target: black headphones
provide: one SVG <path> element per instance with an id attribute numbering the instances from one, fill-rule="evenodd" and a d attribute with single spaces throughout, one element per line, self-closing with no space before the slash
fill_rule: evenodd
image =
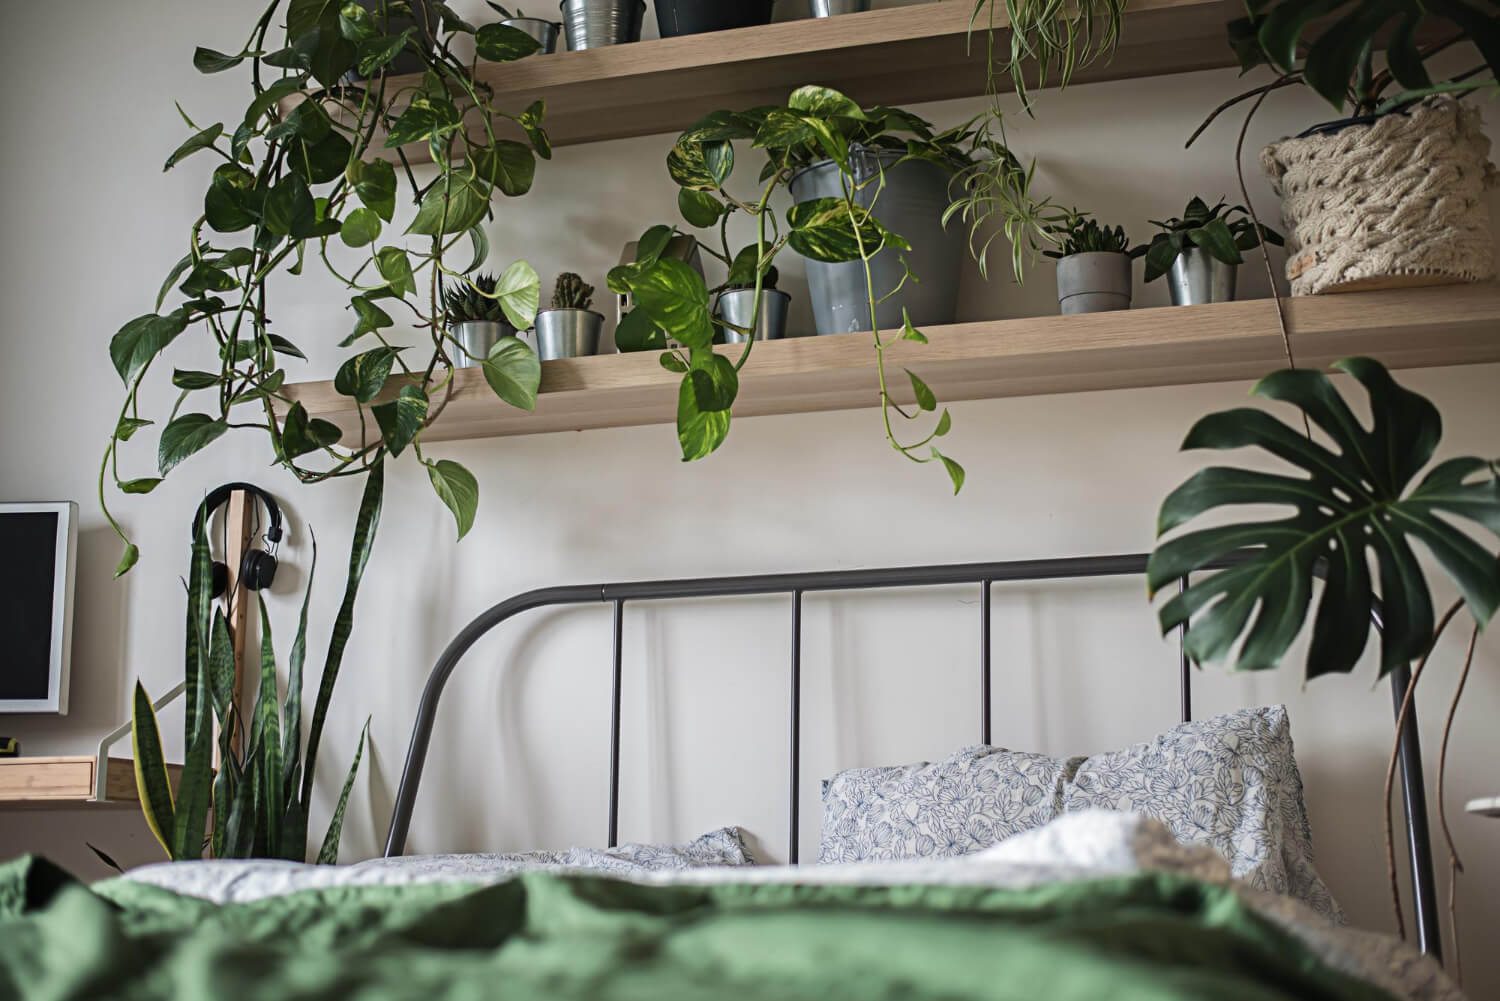
<path id="1" fill-rule="evenodd" d="M 252 547 L 247 550 L 242 558 L 237 581 L 250 591 L 257 591 L 269 588 L 273 582 L 277 567 L 275 552 L 282 535 L 281 513 L 275 499 L 262 489 L 250 483 L 234 482 L 218 487 L 207 495 L 195 515 L 192 531 L 195 540 L 200 523 L 205 526 L 211 513 L 226 502 L 234 491 L 242 491 L 258 497 L 267 509 L 270 521 L 264 538 L 269 547 L 269 551 Z M 217 598 L 227 592 L 230 583 L 228 569 L 224 563 L 216 560 L 211 564 L 212 595 Z"/>

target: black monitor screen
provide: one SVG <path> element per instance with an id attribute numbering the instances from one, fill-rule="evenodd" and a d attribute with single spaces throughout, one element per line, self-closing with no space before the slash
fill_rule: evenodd
<path id="1" fill-rule="evenodd" d="M 0 701 L 47 699 L 53 628 L 53 601 L 57 552 L 58 514 L 54 512 L 0 513 L 0 553 L 4 553 L 6 571 L 0 575 L 0 639 L 4 652 L 0 656 Z"/>

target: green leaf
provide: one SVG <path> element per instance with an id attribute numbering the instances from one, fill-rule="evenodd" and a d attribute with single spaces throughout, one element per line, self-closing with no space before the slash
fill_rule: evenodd
<path id="1" fill-rule="evenodd" d="M 486 183 L 465 175 L 451 174 L 433 186 L 421 202 L 417 215 L 407 230 L 407 234 L 434 236 L 462 233 L 474 227 L 484 219 L 489 210 L 490 190 Z"/>
<path id="2" fill-rule="evenodd" d="M 817 134 L 805 116 L 780 108 L 769 111 L 754 137 L 753 146 L 770 150 L 783 150 L 809 143 L 816 139 Z"/>
<path id="3" fill-rule="evenodd" d="M 137 681 L 133 699 L 132 734 L 134 766 L 138 795 L 149 828 L 168 856 L 172 858 L 171 834 L 175 829 L 175 813 L 172 788 L 168 777 L 155 710 L 141 682 Z"/>
<path id="4" fill-rule="evenodd" d="M 384 445 L 393 457 L 399 456 L 421 429 L 427 417 L 429 406 L 429 399 L 425 391 L 419 385 L 409 384 L 402 387 L 394 400 L 372 407 L 372 412 L 381 431 Z"/>
<path id="5" fill-rule="evenodd" d="M 455 105 L 446 98 L 434 99 L 424 96 L 413 98 L 411 103 L 392 125 L 385 144 L 386 148 L 393 148 L 419 141 L 441 140 L 457 131 L 461 124 L 461 117 Z"/>
<path id="6" fill-rule="evenodd" d="M 838 91 L 831 88 L 813 85 L 808 85 L 799 88 L 790 95 L 786 105 L 792 110 L 823 118 L 836 116 L 861 120 L 866 120 L 866 116 L 857 103 Z"/>
<path id="7" fill-rule="evenodd" d="M 368 735 L 369 719 L 367 718 L 356 748 L 356 752 L 345 780 L 317 858 L 317 863 L 321 865 L 332 865 L 337 863 L 338 851 L 341 838 L 342 827 L 350 795 L 361 761 Z"/>
<path id="8" fill-rule="evenodd" d="M 713 336 L 712 318 L 708 308 L 708 293 L 703 278 L 684 262 L 669 258 L 659 260 L 640 272 L 632 283 L 638 311 L 642 311 L 669 336 L 690 347 L 706 347 L 711 344 Z"/>
<path id="9" fill-rule="evenodd" d="M 149 420 L 122 416 L 117 425 L 114 436 L 121 441 L 128 441 L 134 436 L 135 432 L 154 423 Z"/>
<path id="10" fill-rule="evenodd" d="M 179 310 L 164 316 L 152 313 L 128 321 L 111 339 L 110 354 L 116 371 L 126 385 L 187 327 L 186 315 Z"/>
<path id="11" fill-rule="evenodd" d="M 357 3 L 347 2 L 340 6 L 338 12 L 338 26 L 343 37 L 353 42 L 359 42 L 379 37 L 381 32 L 369 10 Z"/>
<path id="12" fill-rule="evenodd" d="M 1233 265 L 1243 263 L 1243 258 L 1227 225 L 1223 219 L 1214 219 L 1203 226 L 1189 230 L 1187 234 L 1195 245 L 1205 250 L 1214 258 L 1223 263 Z"/>
<path id="13" fill-rule="evenodd" d="M 381 36 L 360 41 L 355 44 L 356 67 L 360 75 L 366 77 L 373 77 L 397 58 L 408 45 L 416 32 L 416 28 L 408 28 L 399 34 Z"/>
<path id="14" fill-rule="evenodd" d="M 396 247 L 386 247 L 380 249 L 375 256 L 377 268 L 380 274 L 389 284 L 394 294 L 399 298 L 416 292 L 415 278 L 409 257 L 404 250 Z"/>
<path id="15" fill-rule="evenodd" d="M 939 461 L 949 476 L 954 489 L 954 496 L 961 491 L 966 479 L 966 474 L 962 465 L 940 452 L 935 446 L 931 448 L 931 457 Z"/>
<path id="16" fill-rule="evenodd" d="M 615 336 L 616 347 L 621 352 L 630 352 L 666 349 L 668 341 L 667 336 L 651 319 L 644 311 L 637 309 L 627 313 L 616 327 Z"/>
<path id="17" fill-rule="evenodd" d="M 695 355 L 688 376 L 693 388 L 696 409 L 703 413 L 727 412 L 731 409 L 738 392 L 738 374 L 733 364 L 728 358 L 714 353 L 709 349 L 700 349 Z"/>
<path id="18" fill-rule="evenodd" d="M 256 697 L 252 713 L 251 746 L 258 750 L 256 765 L 260 775 L 259 784 L 262 791 L 262 816 L 258 824 L 266 841 L 266 853 L 272 857 L 281 855 L 280 837 L 285 803 L 281 795 L 283 776 L 281 756 L 280 703 L 271 626 L 263 595 L 257 595 L 261 627 L 260 631 L 261 665 Z M 299 857 L 306 846 L 299 846 Z"/>
<path id="19" fill-rule="evenodd" d="M 541 374 L 540 362 L 531 348 L 517 337 L 501 337 L 497 341 L 481 364 L 486 381 L 497 396 L 510 405 L 529 412 L 535 409 Z"/>
<path id="20" fill-rule="evenodd" d="M 688 365 L 675 353 L 671 351 L 664 351 L 659 357 L 659 363 L 661 367 L 669 371 L 680 374 L 686 374 L 690 370 Z"/>
<path id="21" fill-rule="evenodd" d="M 707 456 L 719 447 L 727 437 L 731 419 L 730 410 L 704 411 L 697 406 L 697 394 L 690 374 L 682 380 L 679 391 L 677 419 L 677 431 L 684 461 L 693 461 Z"/>
<path id="22" fill-rule="evenodd" d="M 1441 437 L 1441 419 L 1430 401 L 1399 386 L 1377 361 L 1355 357 L 1335 364 L 1365 387 L 1374 423 L 1367 430 L 1324 374 L 1307 369 L 1272 373 L 1255 388 L 1257 395 L 1295 405 L 1333 442 L 1330 449 L 1261 410 L 1243 409 L 1212 414 L 1195 424 L 1183 448 L 1227 449 L 1257 446 L 1297 468 L 1297 476 L 1213 466 L 1194 475 L 1164 501 L 1159 519 L 1159 533 L 1170 533 L 1203 513 L 1235 505 L 1269 505 L 1288 510 L 1285 517 L 1223 525 L 1179 534 L 1157 546 L 1148 566 L 1148 584 L 1154 592 L 1236 551 L 1247 550 L 1250 558 L 1229 569 L 1205 576 L 1161 607 L 1158 617 L 1165 632 L 1193 619 L 1186 640 L 1188 654 L 1200 662 L 1223 660 L 1238 648 L 1237 665 L 1244 670 L 1277 666 L 1307 620 L 1315 567 L 1325 562 L 1328 576 L 1315 614 L 1307 675 L 1351 671 L 1367 643 L 1373 586 L 1367 562 L 1373 554 L 1384 612 L 1381 673 L 1420 657 L 1431 645 L 1434 620 L 1430 589 L 1409 543 L 1419 541 L 1458 587 L 1478 623 L 1486 623 L 1500 605 L 1500 566 L 1493 554 L 1451 524 L 1450 518 L 1467 519 L 1500 536 L 1500 465 L 1479 459 L 1456 459 L 1440 464 L 1412 490 L 1412 481 L 1431 458 Z"/>
<path id="23" fill-rule="evenodd" d="M 830 263 L 839 263 L 861 259 L 861 240 L 866 257 L 873 257 L 890 235 L 863 206 L 855 204 L 852 213 L 842 198 L 829 197 L 814 199 L 794 205 L 787 216 L 790 229 L 789 244 L 797 253 L 814 260 Z"/>
<path id="24" fill-rule="evenodd" d="M 196 152 L 209 148 L 223 135 L 224 128 L 221 122 L 206 128 L 198 132 L 183 143 L 166 160 L 163 170 L 167 171 L 186 158 Z"/>
<path id="25" fill-rule="evenodd" d="M 911 383 L 915 399 L 919 408 L 923 411 L 934 411 L 936 407 L 936 398 L 933 392 L 924 381 L 909 370 L 905 370 Z"/>
<path id="26" fill-rule="evenodd" d="M 318 220 L 314 200 L 305 180 L 298 174 L 288 173 L 271 189 L 266 200 L 264 210 L 264 224 L 271 232 L 284 237 L 302 238 L 311 237 Z"/>
<path id="27" fill-rule="evenodd" d="M 668 155 L 667 164 L 670 176 L 680 187 L 704 191 L 714 191 L 719 187 L 721 178 L 726 177 L 733 164 L 732 146 L 727 143 L 708 143 L 679 140 Z M 709 148 L 714 149 L 712 166 L 709 161 Z"/>
<path id="28" fill-rule="evenodd" d="M 362 203 L 387 223 L 393 221 L 397 184 L 393 165 L 385 160 L 371 161 L 354 161 L 347 167 L 347 175 L 354 188 L 355 193 Z"/>
<path id="29" fill-rule="evenodd" d="M 903 329 L 901 335 L 902 340 L 909 340 L 924 344 L 929 343 L 927 336 L 916 329 L 913 325 L 910 319 L 909 314 L 905 308 L 903 308 Z"/>
<path id="30" fill-rule="evenodd" d="M 341 239 L 347 246 L 356 248 L 374 243 L 379 237 L 382 230 L 382 225 L 378 214 L 368 207 L 360 207 L 346 216 L 341 225 Z"/>
<path id="31" fill-rule="evenodd" d="M 350 302 L 357 315 L 357 321 L 353 332 L 340 342 L 340 347 L 348 347 L 366 334 L 393 326 L 394 321 L 389 315 L 366 296 L 355 296 Z"/>
<path id="32" fill-rule="evenodd" d="M 949 411 L 945 408 L 933 433 L 933 437 L 943 437 L 947 435 L 951 429 L 952 423 Z"/>
<path id="33" fill-rule="evenodd" d="M 455 517 L 460 541 L 472 527 L 477 509 L 478 499 L 478 482 L 465 467 L 451 460 L 440 460 L 427 466 L 429 477 L 435 491 Z"/>
<path id="34" fill-rule="evenodd" d="M 713 227 L 728 210 L 726 206 L 711 194 L 683 187 L 678 194 L 679 209 L 683 217 L 689 224 L 701 228 Z"/>
<path id="35" fill-rule="evenodd" d="M 287 461 L 332 445 L 341 438 L 343 432 L 335 425 L 323 419 L 310 419 L 301 401 L 293 404 L 282 423 L 281 438 L 282 454 Z"/>
<path id="36" fill-rule="evenodd" d="M 120 482 L 118 486 L 121 491 L 126 494 L 137 495 L 150 494 L 163 480 L 159 478 L 138 478 Z"/>
<path id="37" fill-rule="evenodd" d="M 335 390 L 343 395 L 352 397 L 361 404 L 368 404 L 376 398 L 384 387 L 398 354 L 398 349 L 385 345 L 359 354 L 346 360 L 337 371 L 334 382 Z"/>
<path id="38" fill-rule="evenodd" d="M 655 263 L 670 246 L 676 234 L 673 227 L 662 224 L 658 224 L 647 229 L 638 240 L 636 263 L 647 266 Z"/>
<path id="39" fill-rule="evenodd" d="M 475 33 L 475 51 L 480 58 L 492 62 L 509 62 L 537 53 L 540 49 L 540 43 L 530 35 L 515 27 L 496 22 L 480 26 Z"/>
<path id="40" fill-rule="evenodd" d="M 216 168 L 204 201 L 205 218 L 211 228 L 218 232 L 237 232 L 253 226 L 261 217 L 264 203 L 264 192 L 257 189 L 254 175 L 236 165 L 226 164 Z"/>
<path id="41" fill-rule="evenodd" d="M 1163 233 L 1153 238 L 1145 256 L 1145 281 L 1149 283 L 1169 272 L 1180 252 L 1173 244 L 1169 234 Z"/>
<path id="42" fill-rule="evenodd" d="M 240 283 L 235 277 L 216 265 L 205 260 L 197 264 L 182 283 L 179 290 L 189 298 L 201 296 L 209 292 L 228 291 L 239 287 Z"/>
<path id="43" fill-rule="evenodd" d="M 533 184 L 536 170 L 536 156 L 532 149 L 524 143 L 508 140 L 497 140 L 492 147 L 481 147 L 471 150 L 469 159 L 478 177 L 493 185 L 504 194 L 511 197 L 519 197 L 529 192 Z"/>
<path id="44" fill-rule="evenodd" d="M 196 48 L 193 57 L 193 66 L 203 74 L 213 74 L 233 68 L 243 61 L 245 54 L 230 55 L 201 46 Z"/>
<path id="45" fill-rule="evenodd" d="M 301 716 L 307 643 L 308 614 L 318 558 L 317 536 L 313 535 L 311 557 L 296 632 L 288 659 L 288 687 L 282 710 L 282 773 L 280 786 L 283 802 L 288 804 L 287 819 L 291 822 L 282 834 L 283 844 L 291 855 L 291 849 L 305 850 L 305 816 L 296 817 L 301 764 Z"/>
<path id="46" fill-rule="evenodd" d="M 127 542 L 113 575 L 116 580 L 121 577 L 131 569 L 139 561 L 139 551 L 136 545 Z"/>
<path id="47" fill-rule="evenodd" d="M 526 330 L 534 324 L 540 300 L 540 279 L 535 269 L 527 262 L 523 260 L 514 263 L 503 272 L 496 282 L 495 296 L 511 325 L 518 330 Z"/>
<path id="48" fill-rule="evenodd" d="M 349 141 L 337 132 L 331 132 L 317 140 L 300 140 L 289 153 L 288 165 L 311 185 L 319 185 L 335 180 L 345 173 L 349 163 L 353 148 Z"/>
<path id="49" fill-rule="evenodd" d="M 176 418 L 162 430 L 158 452 L 158 465 L 160 473 L 164 476 L 173 468 L 223 435 L 228 429 L 224 421 L 199 413 L 189 413 Z"/>

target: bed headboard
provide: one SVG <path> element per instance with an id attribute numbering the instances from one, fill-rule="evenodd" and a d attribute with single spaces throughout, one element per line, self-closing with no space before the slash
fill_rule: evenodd
<path id="1" fill-rule="evenodd" d="M 991 588 L 992 584 L 1145 574 L 1148 555 L 1137 554 L 911 567 L 759 575 L 553 587 L 530 591 L 504 600 L 478 616 L 453 639 L 433 667 L 421 697 L 386 844 L 386 857 L 403 854 L 441 696 L 453 671 L 467 651 L 492 628 L 525 611 L 550 606 L 608 603 L 613 605 L 613 669 L 609 780 L 608 843 L 613 848 L 618 840 L 621 693 L 624 609 L 626 602 L 778 594 L 791 595 L 789 670 L 789 862 L 798 862 L 801 729 L 801 657 L 802 595 L 811 592 L 974 584 L 980 588 L 978 641 L 980 648 L 979 694 L 981 743 L 991 744 Z M 1400 756 L 1404 812 L 1419 944 L 1423 951 L 1440 958 L 1438 915 L 1418 726 L 1413 709 L 1401 733 Z M 1178 664 L 1181 720 L 1191 720 L 1191 664 L 1179 643 Z M 1390 673 L 1390 683 L 1398 720 L 1411 676 L 1404 666 Z M 1378 603 L 1371 609 L 1374 625 L 1383 625 Z"/>

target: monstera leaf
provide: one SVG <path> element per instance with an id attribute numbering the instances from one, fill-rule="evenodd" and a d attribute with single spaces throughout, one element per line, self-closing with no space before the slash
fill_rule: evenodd
<path id="1" fill-rule="evenodd" d="M 1164 633 L 1192 620 L 1186 639 L 1187 652 L 1197 663 L 1225 660 L 1243 635 L 1236 662 L 1241 670 L 1277 667 L 1308 617 L 1316 569 L 1325 567 L 1325 582 L 1314 619 L 1306 674 L 1351 671 L 1369 641 L 1371 603 L 1377 591 L 1383 606 L 1381 674 L 1423 655 L 1433 642 L 1433 599 L 1410 543 L 1420 542 L 1457 586 L 1478 624 L 1486 623 L 1500 605 L 1500 565 L 1495 555 L 1454 524 L 1453 519 L 1475 523 L 1500 536 L 1500 462 L 1467 457 L 1442 461 L 1408 490 L 1432 456 L 1441 436 L 1441 418 L 1431 401 L 1396 384 L 1384 367 L 1369 358 L 1352 358 L 1333 366 L 1357 379 L 1368 393 L 1373 422 L 1367 430 L 1323 373 L 1305 370 L 1277 371 L 1256 386 L 1255 395 L 1296 405 L 1332 441 L 1331 449 L 1258 409 L 1239 409 L 1208 415 L 1191 429 L 1183 449 L 1259 447 L 1298 468 L 1299 476 L 1224 467 L 1204 468 L 1164 501 L 1157 530 L 1165 535 L 1208 511 L 1235 505 L 1291 507 L 1291 516 L 1188 531 L 1160 544 L 1149 560 L 1148 583 L 1153 594 L 1187 575 L 1240 555 L 1244 560 L 1200 579 L 1162 606 L 1158 616 Z M 1379 589 L 1369 567 L 1373 553 Z"/>

